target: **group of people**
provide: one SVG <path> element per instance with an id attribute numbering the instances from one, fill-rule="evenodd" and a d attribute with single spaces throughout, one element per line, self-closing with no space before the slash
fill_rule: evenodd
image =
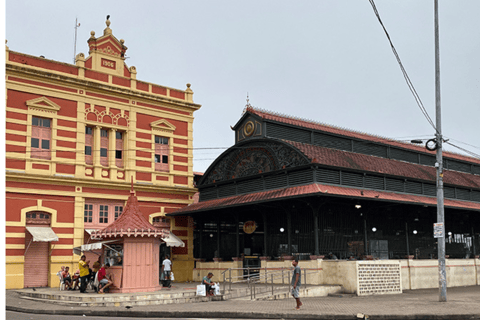
<path id="1" fill-rule="evenodd" d="M 86 290 L 88 282 L 94 281 L 96 276 L 98 282 L 98 286 L 94 284 L 95 291 L 100 294 L 104 294 L 107 288 L 113 285 L 113 279 L 112 274 L 106 273 L 111 264 L 107 263 L 102 266 L 100 262 L 100 257 L 93 265 L 91 269 L 89 265 L 91 262 L 86 260 L 86 256 L 82 254 L 79 264 L 79 269 L 73 274 L 75 275 L 70 275 L 69 271 L 69 267 L 62 267 L 60 272 L 64 283 L 67 290 L 75 290 L 79 288 L 81 293 L 87 293 Z"/>

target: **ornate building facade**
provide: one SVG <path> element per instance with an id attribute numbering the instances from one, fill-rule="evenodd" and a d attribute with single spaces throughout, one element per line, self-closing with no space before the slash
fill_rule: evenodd
<path id="1" fill-rule="evenodd" d="M 129 194 L 130 180 L 134 181 L 140 208 L 152 224 L 169 229 L 173 235 L 171 253 L 175 262 L 175 277 L 180 281 L 190 280 L 193 266 L 193 243 L 192 222 L 187 218 L 166 219 L 165 214 L 175 211 L 193 202 L 195 192 L 192 156 L 193 127 L 194 113 L 201 106 L 193 102 L 193 92 L 188 83 L 186 89 L 180 90 L 138 80 L 136 68 L 125 64 L 126 43 L 113 36 L 109 20 L 100 38 L 92 31 L 88 41 L 89 55 L 78 54 L 74 65 L 11 51 L 6 45 L 6 288 L 16 288 L 57 285 L 58 281 L 56 274 L 63 265 L 70 265 L 74 271 L 79 258 L 71 250 L 90 241 L 90 234 L 95 230 L 102 229 L 120 216 Z M 163 253 L 171 251 L 164 247 Z"/>

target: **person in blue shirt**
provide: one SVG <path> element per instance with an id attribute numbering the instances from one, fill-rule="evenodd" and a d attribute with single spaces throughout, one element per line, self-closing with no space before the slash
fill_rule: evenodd
<path id="1" fill-rule="evenodd" d="M 207 296 L 209 295 L 213 295 L 214 293 L 214 291 L 212 287 L 213 285 L 214 287 L 215 283 L 211 281 L 212 276 L 213 278 L 213 273 L 209 272 L 208 275 L 203 278 L 202 283 L 204 285 L 205 285 Z"/>
<path id="2" fill-rule="evenodd" d="M 298 311 L 303 304 L 300 300 L 299 293 L 299 289 L 301 285 L 301 269 L 298 265 L 298 258 L 291 262 L 294 268 L 291 282 L 292 288 L 291 292 L 293 297 L 295 298 L 297 304 L 295 308 Z"/>

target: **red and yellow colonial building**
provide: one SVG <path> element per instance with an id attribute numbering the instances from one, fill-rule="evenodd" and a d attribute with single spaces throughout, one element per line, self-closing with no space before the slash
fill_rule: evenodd
<path id="1" fill-rule="evenodd" d="M 189 83 L 184 91 L 138 80 L 136 68 L 125 65 L 126 42 L 113 36 L 109 19 L 102 36 L 96 37 L 93 31 L 88 41 L 89 55 L 78 54 L 74 65 L 11 51 L 6 45 L 6 288 L 17 288 L 58 285 L 57 271 L 66 264 L 77 270 L 79 257 L 72 252 L 74 248 L 89 242 L 92 231 L 102 229 L 118 218 L 129 195 L 130 181 L 133 180 L 141 210 L 153 225 L 167 228 L 183 242 L 184 246 L 167 248 L 164 253 L 171 250 L 177 281 L 191 280 L 193 265 L 193 238 L 191 222 L 187 217 L 165 218 L 165 214 L 175 211 L 193 202 L 195 192 L 192 153 L 194 112 L 201 107 L 193 102 L 193 94 Z"/>

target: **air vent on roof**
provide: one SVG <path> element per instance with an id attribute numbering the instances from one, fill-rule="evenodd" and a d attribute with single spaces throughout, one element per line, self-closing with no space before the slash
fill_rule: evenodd
<path id="1" fill-rule="evenodd" d="M 480 166 L 473 166 L 472 171 L 474 174 L 480 175 Z"/>
<path id="2" fill-rule="evenodd" d="M 341 150 L 350 151 L 352 150 L 352 143 L 350 139 L 342 138 L 330 135 L 319 133 L 315 132 L 317 133 L 314 133 L 314 144 L 320 146 L 324 147 L 337 149 Z"/>
<path id="3" fill-rule="evenodd" d="M 270 176 L 265 177 L 265 183 L 266 189 L 274 189 L 283 188 L 287 186 L 287 175 L 282 173 L 278 175 Z"/>
<path id="4" fill-rule="evenodd" d="M 334 184 L 340 185 L 340 172 L 335 170 L 323 169 L 317 169 L 316 176 L 317 174 L 317 181 L 321 183 Z"/>
<path id="5" fill-rule="evenodd" d="M 418 154 L 416 153 L 400 149 L 394 148 L 390 148 L 390 158 L 392 159 L 410 162 L 414 163 L 418 163 L 419 161 Z"/>
<path id="6" fill-rule="evenodd" d="M 374 144 L 364 141 L 353 141 L 353 152 L 354 152 L 386 158 L 387 156 L 387 147 L 385 146 Z"/>
<path id="7" fill-rule="evenodd" d="M 472 191 L 471 194 L 471 199 L 474 201 L 480 202 L 480 191 Z"/>
<path id="8" fill-rule="evenodd" d="M 363 187 L 363 174 L 358 173 L 342 172 L 341 179 L 342 181 L 342 185 L 344 185 L 356 187 Z"/>
<path id="9" fill-rule="evenodd" d="M 216 188 L 206 188 L 200 190 L 200 199 L 198 200 L 202 201 L 209 200 L 217 198 L 217 192 Z"/>
<path id="10" fill-rule="evenodd" d="M 301 171 L 290 172 L 288 175 L 288 181 L 289 185 L 297 185 L 311 183 L 313 182 L 313 172 L 309 169 Z"/>
<path id="11" fill-rule="evenodd" d="M 311 135 L 310 131 L 308 131 L 301 129 L 294 128 L 277 124 L 266 122 L 266 136 L 271 137 L 304 143 L 310 143 L 311 139 Z"/>
<path id="12" fill-rule="evenodd" d="M 365 178 L 365 188 L 373 189 L 378 190 L 383 190 L 385 189 L 384 184 L 384 177 L 374 176 L 367 175 Z"/>

